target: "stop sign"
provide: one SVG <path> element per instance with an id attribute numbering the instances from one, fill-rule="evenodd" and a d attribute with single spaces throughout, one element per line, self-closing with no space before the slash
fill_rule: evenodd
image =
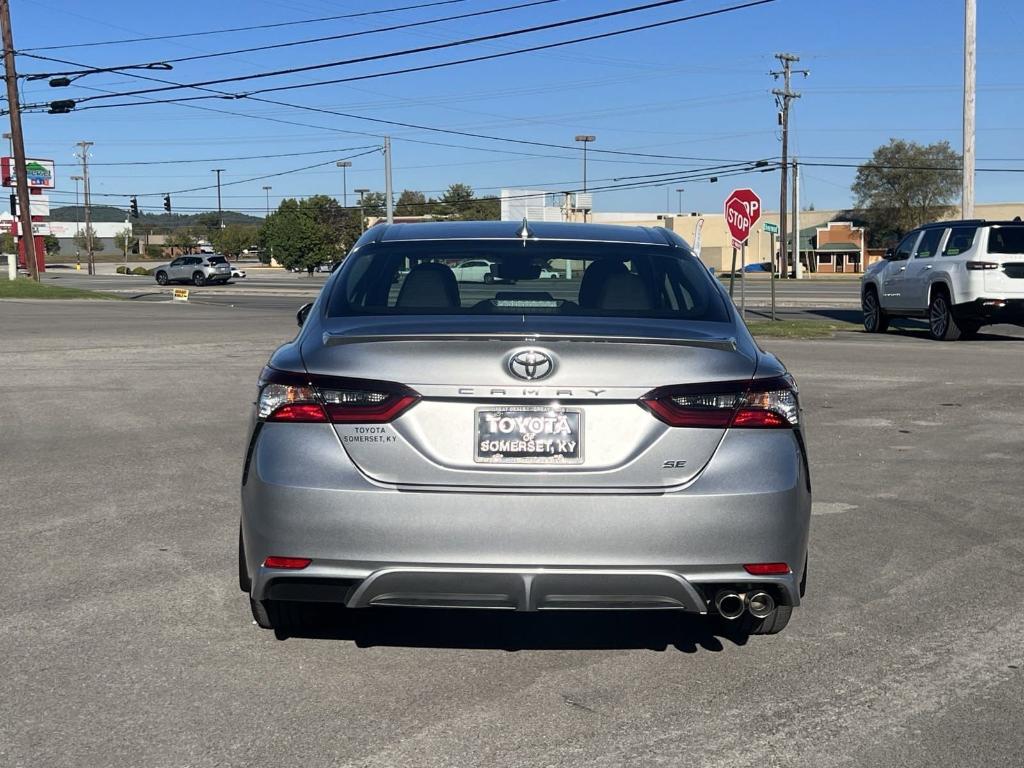
<path id="1" fill-rule="evenodd" d="M 725 218 L 732 237 L 734 247 L 740 247 L 747 241 L 750 231 L 759 218 L 761 209 L 761 201 L 755 192 L 749 188 L 735 189 L 728 197 L 725 203 Z"/>

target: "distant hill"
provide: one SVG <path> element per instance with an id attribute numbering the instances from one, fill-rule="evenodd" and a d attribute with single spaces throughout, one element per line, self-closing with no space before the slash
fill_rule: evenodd
<path id="1" fill-rule="evenodd" d="M 140 218 L 132 221 L 133 227 L 148 227 L 158 230 L 208 226 L 209 222 L 216 220 L 217 211 L 188 214 L 151 214 L 143 213 Z M 114 206 L 94 205 L 91 209 L 91 220 L 97 222 L 124 222 L 129 211 Z M 50 219 L 56 221 L 84 221 L 84 208 L 73 206 L 61 206 L 50 209 Z M 243 224 L 260 226 L 264 219 L 225 209 L 223 216 L 224 224 Z"/>

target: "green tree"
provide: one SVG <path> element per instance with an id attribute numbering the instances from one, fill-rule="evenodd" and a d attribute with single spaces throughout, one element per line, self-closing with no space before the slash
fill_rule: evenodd
<path id="1" fill-rule="evenodd" d="M 16 244 L 12 235 L 8 232 L 0 233 L 0 252 L 7 254 L 16 252 Z"/>
<path id="2" fill-rule="evenodd" d="M 168 248 L 179 249 L 182 254 L 190 254 L 198 245 L 198 239 L 188 228 L 182 228 L 174 231 L 166 237 L 165 244 Z"/>
<path id="3" fill-rule="evenodd" d="M 401 216 L 419 216 L 426 215 L 431 213 L 431 206 L 423 192 L 408 190 L 403 190 L 396 203 L 395 208 L 395 214 Z"/>
<path id="4" fill-rule="evenodd" d="M 386 212 L 386 197 L 384 193 L 380 192 L 372 191 L 363 196 L 362 206 L 364 213 L 367 217 L 383 216 Z"/>
<path id="5" fill-rule="evenodd" d="M 251 247 L 257 240 L 257 230 L 251 227 L 239 225 L 229 225 L 223 229 L 215 231 L 211 237 L 211 242 L 216 251 L 232 258 L 238 257 L 243 251 Z"/>
<path id="6" fill-rule="evenodd" d="M 48 256 L 56 255 L 60 253 L 61 246 L 58 238 L 52 234 L 44 235 L 44 243 L 45 251 Z"/>
<path id="7" fill-rule="evenodd" d="M 941 218 L 952 210 L 951 204 L 959 197 L 962 159 L 946 140 L 926 145 L 891 138 L 889 143 L 876 149 L 868 162 L 860 166 L 851 188 L 869 226 L 869 240 L 874 245 L 900 237 L 917 226 Z"/>
<path id="8" fill-rule="evenodd" d="M 127 239 L 127 247 L 130 251 L 135 249 L 135 247 L 138 243 L 138 239 L 134 237 L 131 228 L 126 227 L 118 232 L 115 236 L 114 241 L 117 246 L 124 251 Z"/>
<path id="9" fill-rule="evenodd" d="M 500 201 L 496 198 L 476 198 L 473 189 L 468 184 L 456 183 L 449 186 L 441 199 L 441 208 L 444 214 L 450 218 L 460 220 L 496 220 L 500 218 Z"/>
<path id="10" fill-rule="evenodd" d="M 312 203 L 308 200 L 300 201 L 287 199 L 282 201 L 276 211 L 266 218 L 259 234 L 261 247 L 271 252 L 276 260 L 288 269 L 299 268 L 305 269 L 323 263 L 332 261 L 336 258 L 339 247 L 337 233 L 317 219 L 317 211 L 323 212 L 320 203 Z"/>
<path id="11" fill-rule="evenodd" d="M 91 225 L 80 227 L 73 238 L 76 248 L 83 252 L 88 252 L 91 241 L 94 252 L 103 249 Z"/>

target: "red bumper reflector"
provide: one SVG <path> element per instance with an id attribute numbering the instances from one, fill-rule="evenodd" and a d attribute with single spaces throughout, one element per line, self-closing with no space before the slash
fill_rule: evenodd
<path id="1" fill-rule="evenodd" d="M 297 570 L 303 569 L 310 565 L 312 559 L 306 558 L 285 557 L 275 556 L 270 556 L 265 559 L 263 566 L 270 568 Z"/>
<path id="2" fill-rule="evenodd" d="M 745 564 L 744 569 L 749 573 L 753 575 L 782 575 L 787 574 L 791 571 L 787 563 L 756 563 L 754 564 Z"/>

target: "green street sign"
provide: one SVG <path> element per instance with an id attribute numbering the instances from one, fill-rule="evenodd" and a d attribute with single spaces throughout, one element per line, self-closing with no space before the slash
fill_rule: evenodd
<path id="1" fill-rule="evenodd" d="M 769 222 L 765 222 L 763 225 L 764 231 L 770 234 L 779 234 L 779 226 L 773 223 Z"/>

